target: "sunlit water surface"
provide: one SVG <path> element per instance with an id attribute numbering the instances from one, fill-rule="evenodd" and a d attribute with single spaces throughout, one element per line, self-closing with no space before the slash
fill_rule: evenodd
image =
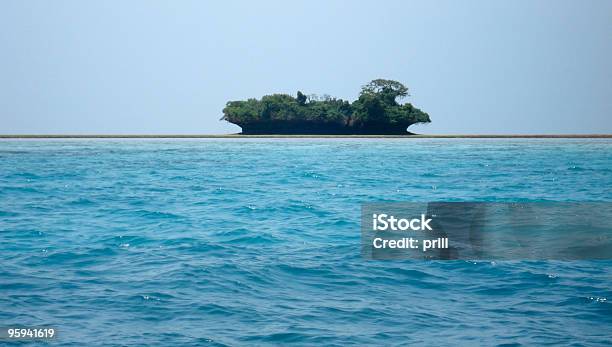
<path id="1" fill-rule="evenodd" d="M 568 344 L 605 344 L 611 340 L 612 312 L 612 261 L 569 262 L 369 261 L 360 257 L 359 216 L 362 201 L 612 201 L 612 140 L 491 140 L 383 139 L 339 140 L 323 139 L 229 140 L 8 140 L 0 141 L 0 325 L 41 325 L 57 327 L 59 336 L 51 345 L 173 346 L 278 344 L 385 345 L 421 343 L 431 345 Z"/>

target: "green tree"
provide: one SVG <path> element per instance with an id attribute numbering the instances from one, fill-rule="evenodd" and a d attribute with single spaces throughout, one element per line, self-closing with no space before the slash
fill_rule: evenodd
<path id="1" fill-rule="evenodd" d="M 383 95 L 387 98 L 391 97 L 394 101 L 398 98 L 401 99 L 408 96 L 408 88 L 401 83 L 393 80 L 379 79 L 375 79 L 370 82 L 362 87 L 361 94 L 374 94 Z"/>
<path id="2" fill-rule="evenodd" d="M 298 104 L 302 106 L 305 105 L 305 104 L 307 100 L 307 96 L 305 95 L 300 91 L 298 91 L 297 94 L 297 100 Z"/>

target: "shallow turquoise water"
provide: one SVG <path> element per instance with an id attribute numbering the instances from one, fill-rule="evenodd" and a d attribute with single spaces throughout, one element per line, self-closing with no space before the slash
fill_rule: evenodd
<path id="1" fill-rule="evenodd" d="M 571 344 L 606 344 L 612 337 L 612 261 L 548 262 L 474 262 L 368 261 L 360 258 L 359 225 L 360 203 L 378 201 L 612 201 L 612 140 L 435 140 L 431 139 L 279 140 L 112 140 L 0 141 L 0 325 L 52 325 L 60 331 L 54 345 L 157 345 L 168 346 L 282 344 L 366 345 L 400 345 L 419 343 L 430 345 Z"/>

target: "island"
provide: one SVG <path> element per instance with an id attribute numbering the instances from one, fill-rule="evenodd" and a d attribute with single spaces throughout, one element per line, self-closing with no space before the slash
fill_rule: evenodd
<path id="1" fill-rule="evenodd" d="M 413 135 L 407 130 L 409 126 L 419 123 L 430 123 L 429 115 L 409 103 L 402 103 L 398 101 L 408 96 L 408 88 L 399 82 L 385 79 L 376 79 L 363 86 L 357 100 L 352 102 L 327 96 L 307 95 L 298 90 L 296 97 L 286 94 L 265 95 L 260 100 L 253 98 L 246 100 L 227 102 L 221 119 L 242 127 L 242 135 L 273 135 L 277 134 L 294 135 Z"/>

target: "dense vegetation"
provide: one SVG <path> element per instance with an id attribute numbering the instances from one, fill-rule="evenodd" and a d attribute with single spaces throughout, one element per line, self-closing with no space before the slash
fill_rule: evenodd
<path id="1" fill-rule="evenodd" d="M 380 79 L 376 79 L 363 86 L 358 99 L 352 103 L 348 101 L 327 96 L 319 97 L 315 95 L 306 96 L 298 90 L 297 97 L 285 94 L 276 94 L 263 96 L 261 100 L 251 99 L 244 101 L 229 101 L 223 111 L 224 115 L 222 119 L 241 126 L 244 134 L 253 133 L 322 133 L 337 134 L 360 133 L 383 134 L 391 133 L 396 134 L 406 134 L 409 126 L 418 123 L 425 123 L 430 122 L 429 115 L 414 107 L 409 103 L 400 104 L 398 100 L 408 96 L 408 88 L 396 81 Z"/>

